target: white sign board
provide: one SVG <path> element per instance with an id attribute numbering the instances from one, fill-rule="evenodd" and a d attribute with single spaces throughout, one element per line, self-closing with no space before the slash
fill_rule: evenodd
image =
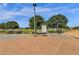
<path id="1" fill-rule="evenodd" d="M 42 33 L 47 33 L 47 29 L 46 25 L 42 25 Z"/>

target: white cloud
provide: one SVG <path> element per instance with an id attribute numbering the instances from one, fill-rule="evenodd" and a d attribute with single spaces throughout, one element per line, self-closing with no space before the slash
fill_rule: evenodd
<path id="1" fill-rule="evenodd" d="M 0 9 L 0 20 L 4 19 L 2 20 L 7 19 L 9 19 L 15 16 L 19 16 L 17 15 L 24 16 L 28 16 L 26 17 L 33 15 L 33 8 L 29 7 L 28 9 L 28 7 L 24 8 L 26 7 L 23 8 L 18 11 L 9 11 L 2 9 Z M 62 6 L 64 7 L 54 7 L 56 8 L 52 7 L 54 8 L 44 7 L 36 7 L 36 13 L 39 13 L 37 12 L 42 13 L 49 13 L 52 14 L 50 15 L 59 13 L 64 12 L 68 12 L 72 13 L 77 12 L 79 11 L 79 8 L 68 9 L 70 8 L 66 6 Z M 2 4 L 5 6 L 7 6 L 7 3 L 4 3 L 6 4 Z"/>
<path id="2" fill-rule="evenodd" d="M 20 16 L 18 15 L 23 16 L 28 16 L 32 15 L 32 10 L 28 8 L 24 8 L 18 11 L 10 11 L 4 10 L 0 10 L 0 20 L 5 19 L 9 19 L 15 16 Z"/>
<path id="3" fill-rule="evenodd" d="M 15 16 L 19 16 L 17 15 L 24 16 L 29 16 L 33 15 L 33 8 L 22 8 L 21 10 L 17 11 L 10 11 L 4 10 L 0 10 L 0 20 L 3 19 L 9 19 Z M 48 12 L 52 10 L 53 9 L 48 8 L 38 7 L 36 9 L 37 11 L 35 12 Z"/>
<path id="4" fill-rule="evenodd" d="M 4 5 L 6 7 L 8 3 L 3 3 L 3 7 Z"/>
<path id="5" fill-rule="evenodd" d="M 46 8 L 40 7 L 36 7 L 36 12 L 48 12 L 52 10 L 51 8 Z M 24 8 L 20 10 L 23 12 L 31 12 L 32 13 L 33 12 L 33 8 Z"/>
<path id="6" fill-rule="evenodd" d="M 70 12 L 73 13 L 77 13 L 75 12 L 79 13 L 79 8 L 74 8 L 73 10 L 72 8 Z"/>
<path id="7" fill-rule="evenodd" d="M 41 7 L 37 7 L 36 10 L 36 12 L 48 12 L 52 10 L 51 8 L 47 8 Z"/>

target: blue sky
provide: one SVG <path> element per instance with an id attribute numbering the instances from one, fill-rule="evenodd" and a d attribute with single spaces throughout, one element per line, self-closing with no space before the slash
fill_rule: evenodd
<path id="1" fill-rule="evenodd" d="M 67 25 L 71 27 L 78 26 L 79 26 L 79 4 L 77 3 L 38 3 L 36 9 L 36 14 L 39 15 L 43 16 L 45 20 L 47 20 L 52 16 L 57 14 L 61 14 L 65 15 L 68 19 L 69 21 Z M 21 27 L 29 27 L 29 21 L 30 17 L 34 16 L 33 15 L 33 8 L 32 4 L 28 3 L 24 4 L 26 3 L 0 3 L 0 23 L 4 23 L 10 21 L 16 21 L 19 25 Z"/>

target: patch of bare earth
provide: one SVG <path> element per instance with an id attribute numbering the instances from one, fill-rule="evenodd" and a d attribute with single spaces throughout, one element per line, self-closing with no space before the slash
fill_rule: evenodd
<path id="1" fill-rule="evenodd" d="M 28 34 L 10 34 L 12 35 L 8 34 L 1 34 L 0 37 L 0 54 L 4 54 L 5 55 L 6 54 L 11 55 L 15 54 L 14 55 L 16 54 L 21 55 L 28 54 L 29 55 L 30 54 L 35 55 L 44 54 L 42 55 L 48 54 L 46 55 L 51 54 L 55 54 L 53 55 L 60 54 L 79 54 L 79 40 L 75 38 L 68 36 L 62 35 L 52 34 L 48 34 L 48 36 L 45 36 L 37 35 L 37 37 L 32 36 L 34 35 Z"/>
<path id="2" fill-rule="evenodd" d="M 63 34 L 66 35 L 67 35 L 79 38 L 79 30 L 78 30 L 72 29 L 74 30 L 69 31 Z"/>

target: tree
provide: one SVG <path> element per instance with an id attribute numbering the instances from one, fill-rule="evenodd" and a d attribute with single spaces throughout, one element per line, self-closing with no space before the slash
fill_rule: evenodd
<path id="1" fill-rule="evenodd" d="M 44 24 L 44 18 L 42 16 L 36 15 L 35 16 L 35 20 L 36 24 L 35 25 L 37 26 L 35 26 L 37 29 L 41 28 L 41 25 Z M 30 28 L 34 29 L 32 28 L 34 28 L 34 17 L 31 17 L 29 21 Z"/>
<path id="2" fill-rule="evenodd" d="M 17 22 L 13 21 L 10 21 L 6 23 L 7 30 L 8 29 L 14 29 L 19 28 L 19 26 Z"/>
<path id="3" fill-rule="evenodd" d="M 76 26 L 71 29 L 79 29 L 79 26 Z"/>
<path id="4" fill-rule="evenodd" d="M 5 29 L 6 28 L 5 23 L 1 23 L 0 26 L 1 29 Z"/>
<path id="5" fill-rule="evenodd" d="M 61 28 L 65 28 L 67 24 L 68 20 L 66 17 L 66 16 L 59 14 L 57 15 L 55 15 L 50 18 L 47 22 L 48 26 L 52 28 L 58 27 L 56 26 L 59 25 L 57 26 Z"/>

